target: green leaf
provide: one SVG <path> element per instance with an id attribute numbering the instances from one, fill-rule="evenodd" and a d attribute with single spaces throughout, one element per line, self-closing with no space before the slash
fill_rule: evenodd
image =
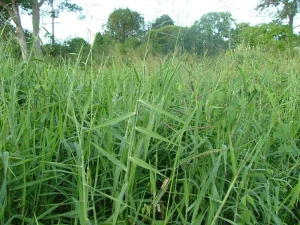
<path id="1" fill-rule="evenodd" d="M 128 113 L 124 115 L 111 120 L 104 123 L 100 125 L 94 127 L 88 130 L 90 131 L 94 130 L 108 126 L 114 125 L 133 116 L 134 114 L 135 116 L 135 112 L 130 112 L 132 113 Z"/>
<path id="2" fill-rule="evenodd" d="M 56 179 L 60 176 L 58 175 L 54 176 L 53 176 L 40 179 L 28 182 L 26 182 L 26 184 L 21 183 L 21 184 L 11 188 L 10 190 L 17 190 L 27 188 L 31 186 L 39 185 L 39 184 L 43 183 L 48 180 L 55 179 Z"/>
<path id="3" fill-rule="evenodd" d="M 147 101 L 143 100 L 139 99 L 141 100 L 137 100 L 141 103 L 149 108 L 158 112 L 168 117 L 169 117 L 169 118 L 184 124 L 185 122 L 179 118 L 174 116 L 168 112 L 161 108 Z"/>
<path id="4" fill-rule="evenodd" d="M 118 167 L 120 167 L 122 170 L 127 171 L 127 169 L 125 165 L 120 161 L 106 151 L 99 146 L 93 143 L 92 143 L 97 149 L 101 154 L 108 158 L 108 160 L 109 160 L 113 163 Z"/>
<path id="5" fill-rule="evenodd" d="M 9 156 L 9 152 L 5 151 L 2 153 L 0 151 L 0 159 L 1 157 L 4 165 L 4 176 L 5 178 L 7 174 L 8 164 Z"/>
<path id="6" fill-rule="evenodd" d="M 129 160 L 133 163 L 134 163 L 139 166 L 143 168 L 158 174 L 164 177 L 166 176 L 164 175 L 158 171 L 158 170 L 154 168 L 150 165 L 144 161 L 136 157 L 130 157 Z"/>
<path id="7" fill-rule="evenodd" d="M 171 144 L 175 145 L 177 145 L 166 138 L 154 132 L 141 127 L 135 127 L 135 130 L 146 135 L 157 139 Z"/>

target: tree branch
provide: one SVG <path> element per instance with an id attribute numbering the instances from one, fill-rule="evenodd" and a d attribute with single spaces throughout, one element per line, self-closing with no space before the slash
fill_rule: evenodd
<path id="1" fill-rule="evenodd" d="M 40 7 L 44 4 L 46 0 L 42 0 L 38 3 L 38 7 Z"/>

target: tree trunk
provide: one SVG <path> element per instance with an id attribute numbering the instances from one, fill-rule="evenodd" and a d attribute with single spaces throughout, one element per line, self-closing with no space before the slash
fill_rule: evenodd
<path id="1" fill-rule="evenodd" d="M 291 2 L 288 1 L 288 24 L 293 31 L 294 20 L 296 15 L 299 11 L 299 10 L 298 6 L 299 8 L 298 1 L 300 0 L 294 0 Z"/>
<path id="2" fill-rule="evenodd" d="M 293 27 L 295 14 L 289 14 L 288 16 L 289 22 L 288 23 L 291 29 L 293 30 Z"/>
<path id="3" fill-rule="evenodd" d="M 52 45 L 56 44 L 55 43 L 55 32 L 54 34 L 55 30 L 54 26 L 55 18 L 55 13 L 54 4 L 54 0 L 51 2 L 51 6 L 52 10 L 51 12 L 52 26 L 52 35 L 51 37 Z"/>
<path id="4" fill-rule="evenodd" d="M 5 9 L 6 9 L 9 14 L 9 15 L 15 24 L 16 26 L 16 32 L 19 44 L 21 48 L 21 52 L 23 60 L 28 60 L 29 58 L 29 51 L 27 41 L 26 43 L 25 33 L 21 23 L 21 19 L 19 11 L 19 6 L 16 0 L 11 0 L 11 7 L 7 4 L 2 1 L 0 1 L 0 5 Z"/>
<path id="5" fill-rule="evenodd" d="M 40 30 L 40 8 L 38 0 L 33 0 L 32 3 L 32 18 L 33 34 L 32 32 L 33 38 L 33 49 L 35 57 L 40 58 L 38 59 L 43 58 L 43 53 L 41 47 L 39 34 Z"/>

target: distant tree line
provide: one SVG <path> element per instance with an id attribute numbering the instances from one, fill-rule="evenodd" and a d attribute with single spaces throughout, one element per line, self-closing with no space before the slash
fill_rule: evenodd
<path id="1" fill-rule="evenodd" d="M 146 23 L 143 16 L 139 13 L 126 8 L 120 8 L 116 9 L 110 14 L 104 29 L 102 33 L 98 32 L 95 36 L 93 43 L 89 43 L 82 38 L 75 38 L 66 40 L 62 42 L 56 42 L 54 35 L 54 19 L 58 17 L 59 12 L 63 10 L 68 10 L 74 12 L 80 12 L 82 8 L 68 0 L 57 0 L 56 9 L 54 9 L 54 0 L 0 0 L 0 17 L 1 41 L 7 40 L 13 33 L 18 38 L 13 41 L 17 40 L 23 59 L 29 59 L 30 52 L 28 47 L 30 43 L 33 50 L 33 55 L 38 58 L 42 58 L 45 53 L 52 56 L 61 55 L 65 56 L 71 53 L 88 52 L 91 47 L 96 54 L 103 53 L 108 54 L 114 49 L 118 49 L 122 54 L 132 50 L 144 52 L 147 46 L 148 51 L 153 54 L 165 55 L 173 52 L 182 53 L 191 53 L 201 55 L 216 55 L 229 49 L 233 49 L 239 44 L 244 43 L 250 46 L 262 46 L 278 50 L 283 50 L 289 47 L 293 47 L 299 38 L 293 31 L 294 27 L 294 18 L 299 12 L 299 4 L 300 0 L 261 0 L 257 6 L 257 10 L 261 12 L 268 13 L 274 19 L 271 23 L 252 26 L 247 23 L 236 23 L 229 12 L 211 12 L 204 15 L 198 20 L 194 22 L 192 26 L 186 27 L 176 25 L 170 16 L 165 14 L 159 17 L 152 23 Z M 40 42 L 39 33 L 40 7 L 44 4 L 48 4 L 49 8 L 49 15 L 52 19 L 53 24 L 52 29 L 52 34 L 49 35 L 50 43 L 41 47 Z M 22 29 L 19 8 L 31 15 L 33 23 L 33 32 L 31 33 Z M 15 26 L 7 22 L 12 20 Z"/>

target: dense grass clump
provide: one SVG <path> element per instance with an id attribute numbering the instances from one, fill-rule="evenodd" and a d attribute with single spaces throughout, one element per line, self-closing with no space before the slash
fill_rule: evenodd
<path id="1" fill-rule="evenodd" d="M 300 90 L 300 59 L 242 47 L 218 57 L 200 59 L 185 55 L 165 59 L 149 58 L 144 61 L 135 59 L 129 62 L 117 57 L 83 66 L 66 61 L 51 63 L 37 61 L 18 63 L 12 58 L 0 58 L 0 117 L 0 224 L 243 224 L 300 224 L 300 218 Z"/>

